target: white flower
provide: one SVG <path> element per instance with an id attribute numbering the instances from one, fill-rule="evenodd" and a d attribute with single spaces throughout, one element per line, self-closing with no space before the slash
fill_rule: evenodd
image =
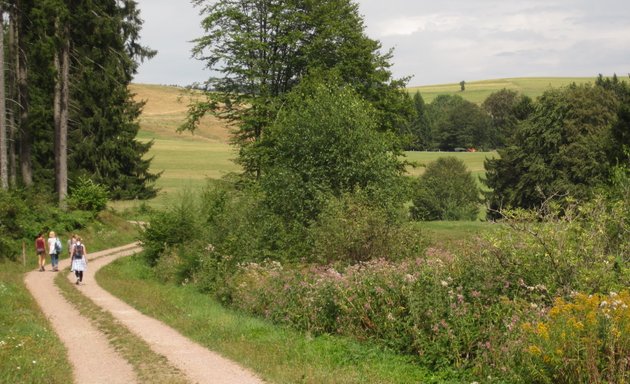
<path id="1" fill-rule="evenodd" d="M 448 282 L 443 280 L 440 282 L 443 287 L 447 287 L 448 286 Z"/>

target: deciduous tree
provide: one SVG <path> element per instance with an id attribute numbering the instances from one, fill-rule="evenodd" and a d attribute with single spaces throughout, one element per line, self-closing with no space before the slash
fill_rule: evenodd
<path id="1" fill-rule="evenodd" d="M 234 139 L 241 149 L 239 160 L 248 173 L 259 174 L 260 162 L 249 149 L 250 144 L 260 140 L 268 126 L 273 122 L 286 94 L 308 73 L 315 70 L 335 71 L 345 83 L 349 84 L 376 108 L 377 125 L 383 130 L 397 131 L 401 126 L 406 124 L 413 111 L 408 95 L 403 91 L 404 81 L 393 80 L 389 71 L 391 52 L 380 53 L 380 43 L 367 37 L 357 4 L 350 0 L 253 0 L 221 1 L 193 0 L 205 16 L 202 24 L 207 34 L 195 40 L 194 56 L 206 62 L 208 68 L 218 74 L 206 80 L 205 87 L 209 92 L 207 101 L 191 105 L 188 119 L 181 129 L 194 130 L 200 119 L 207 111 L 236 124 L 237 130 Z"/>

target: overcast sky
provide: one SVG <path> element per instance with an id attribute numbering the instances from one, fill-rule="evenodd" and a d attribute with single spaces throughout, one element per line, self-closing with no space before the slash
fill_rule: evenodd
<path id="1" fill-rule="evenodd" d="M 627 76 L 630 71 L 630 0 L 375 0 L 358 0 L 360 11 L 364 18 L 368 36 L 381 42 L 385 49 L 394 47 L 393 72 L 395 77 L 413 76 L 408 85 L 426 85 L 511 77 L 569 76 L 590 77 L 598 74 Z M 144 23 L 141 34 L 143 43 L 160 52 L 155 58 L 142 64 L 133 82 L 141 83 L 186 85 L 204 81 L 209 75 L 203 63 L 190 58 L 193 44 L 189 42 L 202 35 L 198 10 L 188 0 L 137 0 Z"/>

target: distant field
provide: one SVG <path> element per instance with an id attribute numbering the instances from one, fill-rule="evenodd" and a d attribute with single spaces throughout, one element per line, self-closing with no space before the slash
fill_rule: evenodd
<path id="1" fill-rule="evenodd" d="M 439 95 L 444 94 L 457 94 L 470 101 L 475 103 L 480 104 L 492 93 L 504 88 L 518 91 L 530 97 L 535 98 L 543 94 L 543 92 L 551 88 L 557 88 L 574 83 L 580 84 L 595 81 L 597 77 L 557 78 L 513 78 L 466 82 L 465 87 L 465 91 L 461 93 L 459 83 L 449 84 L 409 87 L 408 90 L 411 94 L 419 91 L 426 103 L 429 103 Z"/>

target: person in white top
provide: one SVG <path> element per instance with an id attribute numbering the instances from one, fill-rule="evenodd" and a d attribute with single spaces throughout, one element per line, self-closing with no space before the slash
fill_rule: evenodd
<path id="1" fill-rule="evenodd" d="M 50 231 L 49 236 L 47 240 L 49 253 L 51 259 L 52 271 L 57 272 L 58 270 L 58 266 L 59 256 L 60 250 L 57 249 L 56 244 L 59 241 L 54 231 Z"/>

